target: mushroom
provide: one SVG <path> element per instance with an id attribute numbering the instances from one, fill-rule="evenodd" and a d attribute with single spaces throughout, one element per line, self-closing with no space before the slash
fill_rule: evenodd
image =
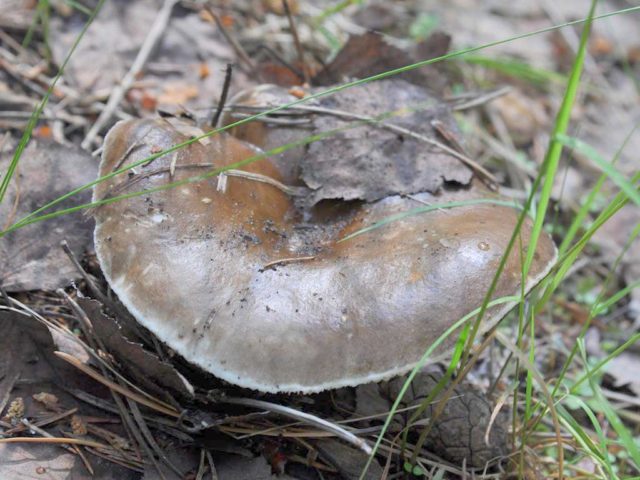
<path id="1" fill-rule="evenodd" d="M 109 285 L 139 322 L 186 359 L 229 383 L 266 392 L 312 392 L 384 380 L 410 371 L 430 345 L 457 320 L 481 305 L 517 221 L 518 210 L 487 203 L 433 211 L 401 219 L 343 242 L 338 241 L 370 224 L 418 206 L 417 201 L 436 203 L 491 197 L 491 193 L 479 186 L 437 196 L 424 192 L 409 198 L 395 195 L 370 203 L 351 202 L 336 215 L 299 215 L 289 195 L 277 187 L 283 178 L 275 165 L 265 159 L 242 167 L 249 175 L 228 176 L 226 189 L 220 191 L 216 177 L 104 205 L 96 210 L 95 244 L 97 256 Z M 116 176 L 95 186 L 94 199 L 161 186 L 170 181 L 184 179 L 215 167 L 221 167 L 255 156 L 259 149 L 223 133 L 197 142 L 138 167 L 131 177 Z M 100 169 L 101 176 L 186 140 L 190 137 L 164 119 L 119 121 L 106 136 Z M 542 234 L 523 290 L 529 291 L 548 272 L 557 255 L 552 239 Z M 515 248 L 496 286 L 494 298 L 521 292 L 521 253 Z M 488 308 L 480 331 L 493 327 L 514 304 L 510 303 Z M 435 351 L 432 362 L 446 358 L 456 341 L 452 336 Z M 532 226 L 527 219 L 521 229 L 522 247 L 527 248 Z M 278 182 L 255 181 L 268 177 Z"/>

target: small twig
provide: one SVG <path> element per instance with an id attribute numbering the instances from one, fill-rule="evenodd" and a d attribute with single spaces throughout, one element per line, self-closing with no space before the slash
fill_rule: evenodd
<path id="1" fill-rule="evenodd" d="M 307 188 L 286 185 L 268 176 L 256 173 L 233 169 L 223 171 L 219 176 L 226 176 L 242 178 L 268 184 L 291 196 L 305 196 L 308 192 Z M 110 193 L 100 200 L 105 200 L 117 195 L 123 191 L 144 179 L 161 174 L 170 173 L 170 167 L 163 167 L 138 174 L 115 186 Z M 178 165 L 174 166 L 177 169 L 202 168 L 217 168 L 213 163 L 196 163 L 198 164 Z M 94 214 L 97 207 L 87 209 L 85 215 L 89 216 Z"/>
<path id="2" fill-rule="evenodd" d="M 218 15 L 210 6 L 206 5 L 204 8 L 213 18 L 218 28 L 239 57 L 247 66 L 251 72 L 259 77 L 259 73 L 256 69 L 252 61 L 246 52 L 236 39 L 231 35 L 223 24 Z"/>
<path id="3" fill-rule="evenodd" d="M 363 451 L 369 456 L 372 452 L 372 448 L 366 441 L 338 425 L 313 415 L 303 412 L 281 405 L 256 399 L 232 397 L 222 397 L 218 398 L 212 394 L 211 399 L 217 402 L 244 406 L 267 410 L 277 413 L 286 417 L 291 418 L 316 427 L 331 433 Z"/>
<path id="4" fill-rule="evenodd" d="M 84 269 L 73 252 L 70 248 L 66 239 L 61 242 L 61 246 L 63 250 L 70 260 L 75 267 L 78 272 L 86 283 L 89 289 L 96 299 L 100 301 L 104 305 L 110 304 L 107 298 L 103 293 L 97 286 L 93 280 Z M 66 296 L 66 292 L 62 291 L 64 292 Z"/>
<path id="5" fill-rule="evenodd" d="M 93 328 L 91 321 L 87 315 L 82 308 L 78 305 L 76 301 L 61 288 L 60 288 L 55 291 L 58 295 L 65 299 L 68 304 L 75 315 L 75 317 L 79 322 L 83 333 L 87 339 L 92 338 Z M 90 346 L 95 349 L 95 344 Z"/>
<path id="6" fill-rule="evenodd" d="M 177 474 L 178 478 L 184 478 L 184 473 L 178 469 L 156 442 L 144 419 L 136 402 L 127 398 L 127 402 L 132 413 L 133 417 L 146 441 L 151 449 L 173 472 Z"/>
<path id="7" fill-rule="evenodd" d="M 205 453 L 205 449 L 201 447 L 200 455 L 200 459 L 199 464 L 196 475 L 195 480 L 203 480 L 204 475 L 206 470 L 205 469 L 205 460 L 206 458 Z"/>
<path id="8" fill-rule="evenodd" d="M 310 85 L 311 80 L 308 68 L 304 59 L 304 54 L 295 23 L 287 0 L 282 0 L 283 8 L 288 19 L 290 29 L 293 37 L 296 50 L 298 55 L 302 70 L 305 84 Z"/>
<path id="9" fill-rule="evenodd" d="M 211 480 L 218 480 L 218 476 L 213 459 L 213 458 L 209 450 L 206 450 L 206 454 L 207 460 L 208 461 L 211 473 Z"/>
<path id="10" fill-rule="evenodd" d="M 408 194 L 403 195 L 403 196 L 424 205 L 428 206 L 432 206 L 433 204 L 429 202 L 423 200 L 414 195 Z M 449 210 L 442 208 L 437 208 L 438 211 L 448 214 Z"/>
<path id="11" fill-rule="evenodd" d="M 78 408 L 74 408 L 58 413 L 34 423 L 35 427 L 43 427 L 57 422 L 70 416 L 74 414 L 78 411 Z M 27 428 L 22 424 L 14 427 L 3 432 L 2 433 L 3 436 L 14 435 L 22 432 Z"/>
<path id="12" fill-rule="evenodd" d="M 120 159 L 116 163 L 112 169 L 112 172 L 119 170 L 130 155 L 136 148 L 142 145 L 142 142 L 146 136 L 151 130 L 151 127 L 149 127 L 142 136 L 137 139 L 132 143 L 122 155 Z"/>
<path id="13" fill-rule="evenodd" d="M 223 86 L 217 107 L 217 108 L 210 122 L 210 124 L 213 128 L 217 128 L 218 124 L 226 102 L 230 86 L 232 76 L 233 68 L 233 63 L 227 63 L 224 81 Z"/>
<path id="14" fill-rule="evenodd" d="M 308 193 L 308 189 L 306 187 L 288 186 L 268 176 L 252 172 L 242 171 L 244 170 L 229 169 L 224 172 L 225 175 L 232 177 L 242 178 L 267 184 L 272 186 L 280 190 L 284 193 L 291 196 L 303 196 Z"/>
<path id="15" fill-rule="evenodd" d="M 82 148 L 89 149 L 95 138 L 101 130 L 111 119 L 116 109 L 135 80 L 137 76 L 143 69 L 155 46 L 161 37 L 168 24 L 173 8 L 178 2 L 178 0 L 165 0 L 163 5 L 156 17 L 132 65 L 120 83 L 114 87 L 111 93 L 104 109 L 85 137 L 81 144 Z"/>
<path id="16" fill-rule="evenodd" d="M 55 444 L 62 444 L 79 445 L 102 449 L 110 449 L 108 445 L 103 444 L 89 440 L 75 438 L 53 437 L 12 437 L 10 438 L 0 438 L 0 444 L 7 443 L 32 443 Z"/>
<path id="17" fill-rule="evenodd" d="M 509 85 L 505 87 L 499 88 L 480 95 L 475 95 L 468 100 L 459 103 L 455 103 L 451 108 L 455 111 L 461 111 L 477 107 L 485 104 L 495 99 L 504 96 L 513 90 Z M 461 97 L 456 97 L 446 100 L 449 102 L 458 102 Z"/>
<path id="18" fill-rule="evenodd" d="M 159 430 L 170 435 L 183 442 L 194 442 L 194 438 L 178 428 L 175 421 L 159 416 L 152 416 L 148 414 L 143 414 L 143 418 L 148 422 L 153 424 L 154 429 Z M 114 405 L 107 401 L 91 395 L 81 390 L 67 389 L 65 390 L 78 399 L 95 407 L 115 414 L 119 414 L 118 408 Z"/>
<path id="19" fill-rule="evenodd" d="M 275 260 L 269 262 L 263 266 L 261 270 L 265 270 L 273 267 L 277 265 L 282 265 L 291 263 L 308 261 L 312 260 L 316 258 L 315 256 L 304 256 L 302 257 L 292 257 Z"/>

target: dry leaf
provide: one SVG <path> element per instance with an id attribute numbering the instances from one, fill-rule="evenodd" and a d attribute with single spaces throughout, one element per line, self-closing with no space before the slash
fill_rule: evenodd
<path id="1" fill-rule="evenodd" d="M 142 385 L 166 395 L 164 391 L 157 386 L 168 388 L 187 398 L 193 397 L 194 390 L 192 385 L 171 365 L 162 361 L 155 355 L 145 350 L 141 344 L 129 341 L 124 335 L 117 321 L 103 313 L 103 307 L 98 301 L 87 298 L 79 298 L 78 302 L 92 322 L 95 333 L 104 343 L 108 351 L 118 359 L 123 367 L 130 372 Z"/>
<path id="2" fill-rule="evenodd" d="M 61 241 L 66 239 L 71 249 L 78 257 L 93 249 L 93 220 L 84 218 L 81 211 L 36 223 L 10 233 L 0 241 L 0 280 L 7 291 L 28 290 L 52 290 L 67 285 L 78 276 L 78 272 L 60 246 Z M 94 181 L 97 175 L 97 163 L 88 153 L 76 147 L 63 145 L 44 140 L 32 140 L 23 153 L 13 178 L 6 198 L 0 205 L 0 227 L 5 228 L 40 207 L 79 186 Z M 91 201 L 91 190 L 87 190 L 57 205 L 56 210 Z M 6 153 L 0 157 L 0 171 L 5 171 L 12 157 L 11 153 Z"/>
<path id="3" fill-rule="evenodd" d="M 460 160 L 436 147 L 406 135 L 367 124 L 359 128 L 351 128 L 309 145 L 307 154 L 302 159 L 302 178 L 313 191 L 310 202 L 314 204 L 324 199 L 334 199 L 374 201 L 390 195 L 423 192 L 437 192 L 446 181 L 468 186 L 473 174 Z M 384 122 L 398 126 L 442 143 L 432 126 L 432 121 L 437 120 L 446 126 L 449 131 L 457 132 L 457 127 L 447 106 L 428 94 L 421 88 L 401 80 L 381 80 L 319 100 L 320 107 L 372 117 L 397 112 L 396 116 L 385 118 Z M 318 115 L 314 120 L 315 133 L 323 132 L 345 126 L 354 120 L 347 121 L 331 115 Z"/>

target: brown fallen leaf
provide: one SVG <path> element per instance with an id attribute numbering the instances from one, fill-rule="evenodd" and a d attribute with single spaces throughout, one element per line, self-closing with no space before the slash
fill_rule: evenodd
<path id="1" fill-rule="evenodd" d="M 313 78 L 312 85 L 327 86 L 355 78 L 363 78 L 412 64 L 416 62 L 440 56 L 446 53 L 449 47 L 449 35 L 438 33 L 417 46 L 415 52 L 407 52 L 389 44 L 380 33 L 368 32 L 361 35 L 351 36 L 335 58 L 321 71 Z M 395 77 L 425 88 L 432 92 L 439 92 L 448 83 L 449 79 L 441 73 L 441 66 L 434 64 L 399 74 Z"/>
<path id="2" fill-rule="evenodd" d="M 361 128 L 351 128 L 309 145 L 307 154 L 301 160 L 302 179 L 313 191 L 311 204 L 326 199 L 334 199 L 374 201 L 395 194 L 408 194 L 427 191 L 435 193 L 447 182 L 468 185 L 474 173 L 458 159 L 434 146 L 398 132 L 366 124 Z M 428 94 L 421 88 L 402 80 L 393 79 L 375 82 L 319 100 L 320 107 L 374 118 L 392 112 L 400 113 L 384 119 L 384 123 L 395 125 L 438 142 L 446 144 L 437 134 L 431 123 L 437 120 L 451 132 L 458 132 L 457 127 L 447 106 Z M 317 115 L 314 121 L 315 133 L 341 128 L 354 121 L 330 115 Z"/>
<path id="3" fill-rule="evenodd" d="M 447 183 L 468 186 L 474 174 L 456 154 L 434 125 L 450 133 L 453 138 L 459 138 L 458 130 L 448 105 L 427 93 L 422 88 L 402 80 L 390 79 L 371 83 L 327 97 L 321 97 L 314 102 L 301 108 L 305 114 L 282 118 L 296 123 L 272 125 L 261 122 L 252 122 L 232 130 L 233 135 L 267 150 L 285 144 L 299 142 L 311 135 L 333 134 L 307 145 L 293 148 L 275 157 L 274 161 L 283 173 L 284 182 L 298 186 L 301 179 L 312 191 L 305 200 L 306 206 L 312 206 L 325 199 L 337 199 L 374 201 L 390 195 L 430 192 L 434 193 Z M 239 106 L 269 108 L 297 99 L 287 90 L 271 85 L 263 85 L 238 94 L 232 102 Z M 236 119 L 233 112 L 224 119 L 228 124 Z"/>

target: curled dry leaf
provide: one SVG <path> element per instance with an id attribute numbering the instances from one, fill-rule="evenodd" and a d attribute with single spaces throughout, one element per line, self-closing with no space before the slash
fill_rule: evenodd
<path id="1" fill-rule="evenodd" d="M 70 248 L 78 257 L 93 249 L 92 240 L 93 221 L 83 217 L 81 211 L 32 224 L 8 234 L 0 240 L 0 282 L 7 291 L 28 290 L 52 290 L 67 285 L 80 275 L 60 246 L 61 241 L 67 239 Z M 4 229 L 38 208 L 75 188 L 95 180 L 97 169 L 96 162 L 88 153 L 78 148 L 43 140 L 32 140 L 23 153 L 5 199 L 0 205 L 0 228 Z M 88 190 L 57 205 L 56 209 L 62 209 L 90 201 L 90 191 Z M 6 153 L 0 157 L 0 171 L 6 171 L 13 155 Z"/>
<path id="2" fill-rule="evenodd" d="M 126 338 L 117 320 L 107 315 L 103 312 L 104 307 L 96 300 L 85 298 L 79 298 L 78 302 L 91 321 L 95 333 L 105 345 L 110 354 L 114 355 L 125 369 L 129 371 L 139 384 L 158 392 L 159 386 L 168 388 L 186 398 L 193 397 L 194 390 L 192 385 L 171 365 L 161 360 L 154 354 L 146 350 L 141 344 L 132 342 Z"/>

